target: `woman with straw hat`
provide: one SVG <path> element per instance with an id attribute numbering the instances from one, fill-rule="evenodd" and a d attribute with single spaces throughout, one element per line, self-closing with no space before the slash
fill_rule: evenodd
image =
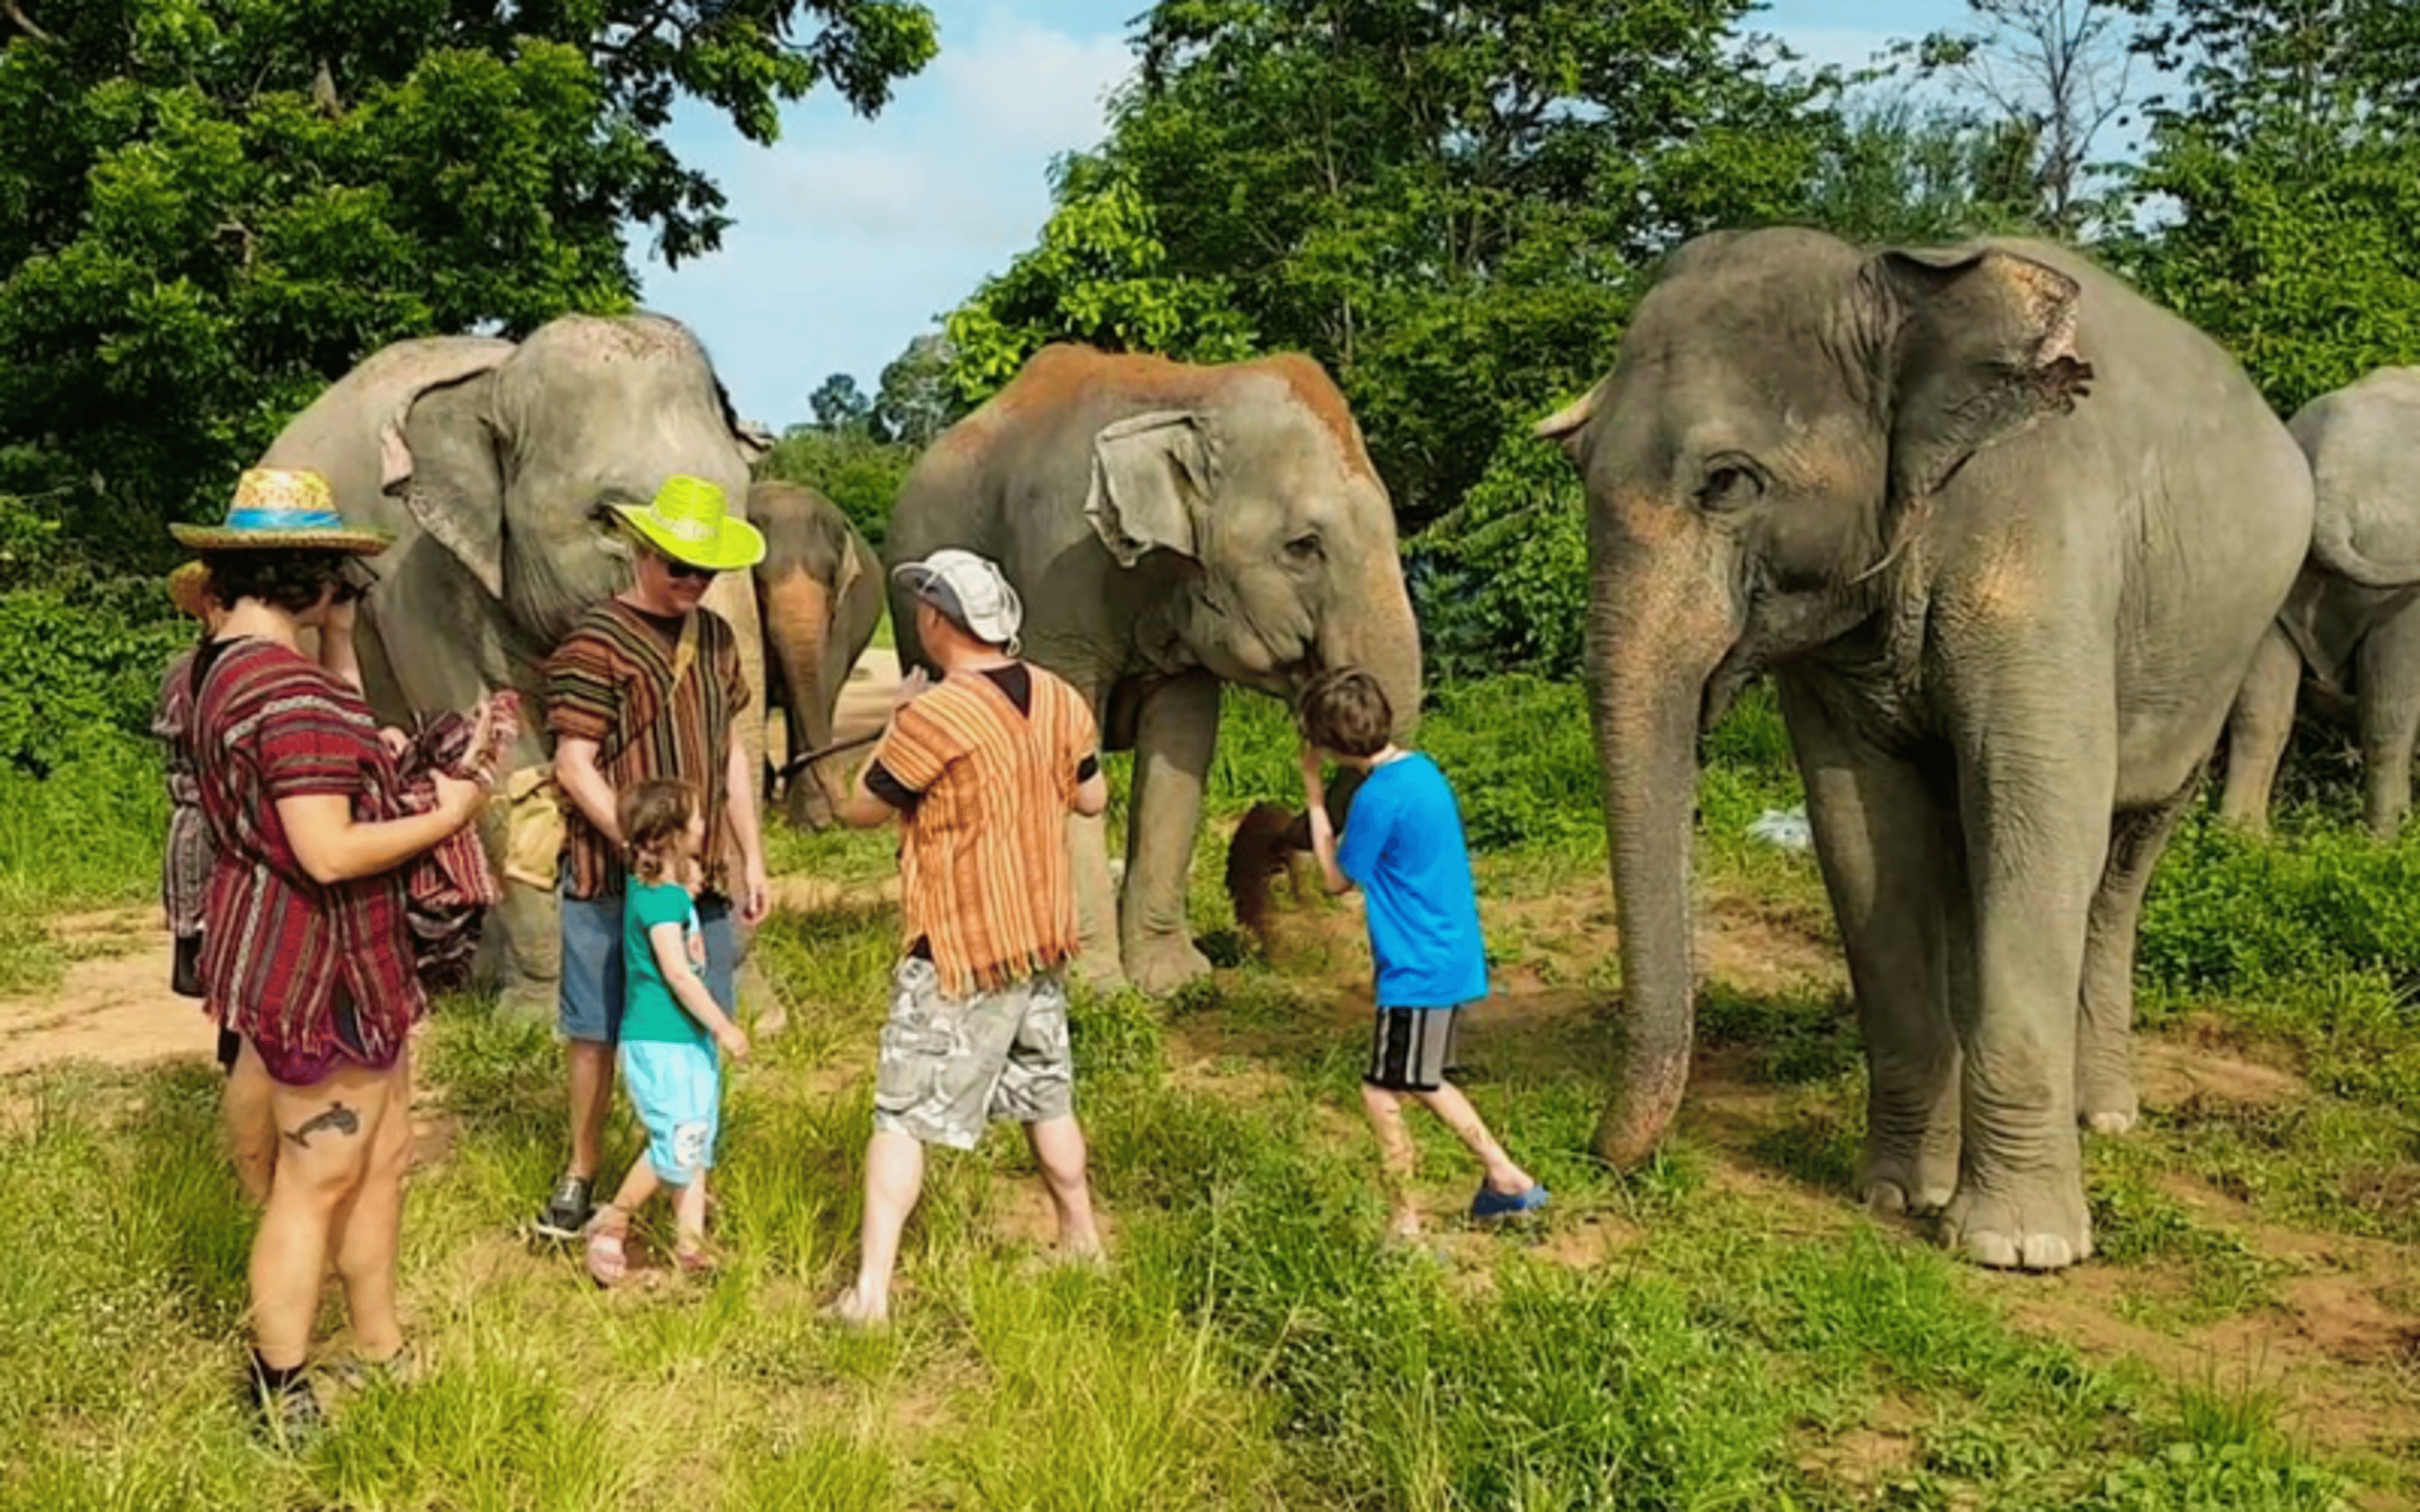
<path id="1" fill-rule="evenodd" d="M 282 1436 L 317 1427 L 320 1412 L 304 1376 L 321 1279 L 331 1260 L 343 1285 L 356 1350 L 368 1364 L 399 1364 L 403 1343 L 394 1304 L 396 1248 L 410 1148 L 408 1035 L 426 1010 L 406 925 L 405 864 L 473 821 L 491 779 L 437 779 L 438 803 L 428 813 L 404 811 L 393 759 L 361 694 L 351 641 L 354 604 L 369 586 L 361 560 L 385 549 L 386 537 L 345 525 L 325 479 L 310 471 L 257 469 L 244 472 L 224 525 L 170 527 L 174 536 L 204 559 L 225 617 L 194 660 L 191 733 L 199 797 L 216 856 L 206 911 L 201 973 L 208 1008 L 242 1039 L 230 1088 L 264 1094 L 280 1141 L 250 1268 L 255 1342 L 250 1387 L 269 1425 Z M 316 661 L 299 649 L 306 628 L 321 640 Z"/>

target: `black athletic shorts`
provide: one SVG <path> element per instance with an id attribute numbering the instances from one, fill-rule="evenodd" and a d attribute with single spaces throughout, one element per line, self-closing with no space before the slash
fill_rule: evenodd
<path id="1" fill-rule="evenodd" d="M 1368 1085 L 1393 1091 L 1435 1091 L 1443 1086 L 1446 1068 L 1450 1063 L 1455 1022 L 1461 1010 L 1457 1007 L 1433 1009 L 1388 1008 L 1375 1013 L 1370 1058 L 1363 1079 Z"/>

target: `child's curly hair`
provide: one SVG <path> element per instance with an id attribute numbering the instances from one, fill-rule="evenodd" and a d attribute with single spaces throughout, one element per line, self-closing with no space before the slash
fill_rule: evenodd
<path id="1" fill-rule="evenodd" d="M 636 783 L 619 795 L 616 817 L 629 866 L 640 881 L 658 885 L 676 875 L 680 860 L 676 850 L 697 809 L 697 793 L 690 783 L 675 779 L 656 778 Z"/>

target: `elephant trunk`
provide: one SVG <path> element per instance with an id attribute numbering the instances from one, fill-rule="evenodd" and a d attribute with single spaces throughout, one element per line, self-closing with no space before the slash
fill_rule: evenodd
<path id="1" fill-rule="evenodd" d="M 1592 1142 L 1600 1156 L 1621 1168 L 1635 1165 L 1651 1154 L 1679 1106 L 1687 1077 L 1693 1040 L 1693 992 L 1689 906 L 1691 833 L 1697 779 L 1695 746 L 1705 678 L 1680 665 L 1668 639 L 1639 633 L 1641 620 L 1618 607 L 1623 602 L 1602 577 L 1588 632 L 1593 720 L 1602 770 L 1616 900 L 1624 998 L 1606 1103 Z"/>
<path id="2" fill-rule="evenodd" d="M 1418 728 L 1423 694 L 1421 648 L 1418 622 L 1403 579 L 1399 559 L 1389 550 L 1373 564 L 1353 600 L 1358 611 L 1341 624 L 1331 618 L 1320 638 L 1319 656 L 1324 666 L 1357 666 L 1375 675 L 1386 694 L 1394 717 L 1393 739 L 1407 741 Z"/>

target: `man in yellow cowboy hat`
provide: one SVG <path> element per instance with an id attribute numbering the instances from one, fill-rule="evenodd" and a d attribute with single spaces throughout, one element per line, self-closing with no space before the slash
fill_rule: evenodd
<path id="1" fill-rule="evenodd" d="M 756 528 L 730 516 L 722 491 L 708 481 L 675 474 L 647 503 L 620 503 L 612 512 L 634 559 L 631 587 L 589 609 L 547 663 L 549 727 L 555 738 L 554 775 L 567 799 L 559 1026 L 566 1042 L 571 1123 L 569 1162 L 535 1225 L 547 1238 L 578 1239 L 593 1212 L 590 1196 L 612 1093 L 624 996 L 623 928 L 624 856 L 616 824 L 618 795 L 642 780 L 670 779 L 693 787 L 706 828 L 706 880 L 696 904 L 707 952 L 707 987 L 725 1012 L 733 1011 L 737 950 L 731 916 L 734 901 L 751 926 L 768 910 L 768 888 L 755 802 L 757 773 L 735 727 L 749 700 L 735 631 L 701 602 L 718 573 L 749 569 L 766 554 Z"/>

